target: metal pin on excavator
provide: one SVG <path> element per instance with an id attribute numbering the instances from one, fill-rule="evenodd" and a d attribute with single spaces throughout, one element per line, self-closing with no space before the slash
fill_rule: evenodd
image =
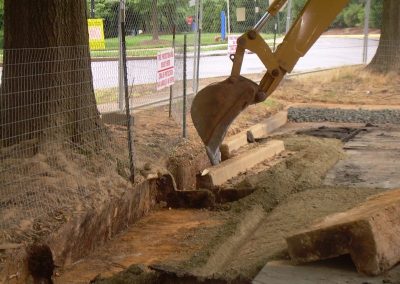
<path id="1" fill-rule="evenodd" d="M 276 0 L 252 30 L 245 33 L 238 39 L 238 46 L 235 55 L 231 57 L 233 65 L 230 77 L 224 81 L 207 86 L 198 93 L 194 99 L 191 110 L 191 114 L 194 125 L 206 148 L 208 157 L 213 165 L 220 164 L 221 156 L 219 148 L 226 134 L 229 127 L 234 120 L 247 106 L 261 102 L 272 94 L 286 74 L 291 72 L 300 58 L 304 56 L 320 36 L 327 28 L 344 7 L 348 4 L 349 0 L 308 0 L 300 14 L 275 52 L 271 50 L 259 33 L 271 16 L 275 16 L 282 7 L 286 4 L 287 0 Z M 256 54 L 268 70 L 259 85 L 241 76 L 240 71 L 246 49 Z"/>

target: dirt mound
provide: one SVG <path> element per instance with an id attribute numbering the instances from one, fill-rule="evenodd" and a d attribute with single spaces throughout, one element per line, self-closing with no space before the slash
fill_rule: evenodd
<path id="1" fill-rule="evenodd" d="M 230 212 L 232 217 L 221 230 L 220 233 L 198 257 L 194 257 L 186 266 L 193 273 L 200 276 L 219 275 L 219 278 L 230 280 L 241 276 L 248 279 L 252 279 L 267 261 L 276 258 L 287 258 L 285 236 L 307 225 L 315 219 L 337 211 L 344 210 L 363 200 L 368 196 L 379 191 L 328 187 L 322 186 L 322 179 L 326 173 L 343 155 L 340 142 L 326 139 L 317 139 L 309 137 L 285 137 L 284 141 L 287 149 L 296 153 L 270 170 L 258 174 L 242 182 L 238 187 L 253 187 L 257 190 L 248 197 L 232 204 Z"/>
<path id="2" fill-rule="evenodd" d="M 120 195 L 120 194 L 133 186 L 122 176 L 126 169 L 123 165 L 126 159 L 117 152 L 124 153 L 124 149 L 106 148 L 100 151 L 81 151 L 65 145 L 55 145 L 51 148 L 48 144 L 45 149 L 40 147 L 37 152 L 21 157 L 10 156 L 2 160 L 0 167 L 0 182 L 7 190 L 7 194 L 0 195 L 0 223 L 2 227 L 0 233 L 0 242 L 22 243 L 40 239 L 54 231 L 65 222 L 75 213 L 98 207 L 108 200 Z M 18 165 L 14 171 L 9 170 L 14 165 Z"/>
<path id="3" fill-rule="evenodd" d="M 156 264 L 167 265 L 184 276 L 181 280 L 190 279 L 194 284 L 200 279 L 210 279 L 224 283 L 241 279 L 242 283 L 250 282 L 258 272 L 270 259 L 287 259 L 285 237 L 311 223 L 316 219 L 338 211 L 345 210 L 362 201 L 369 196 L 380 191 L 379 189 L 364 189 L 324 186 L 322 181 L 326 173 L 343 155 L 341 142 L 337 140 L 292 135 L 279 138 L 284 140 L 287 149 L 291 154 L 285 160 L 268 170 L 248 177 L 237 186 L 245 189 L 253 187 L 255 191 L 250 195 L 238 201 L 225 205 L 218 211 L 186 211 L 189 216 L 199 216 L 199 212 L 206 215 L 206 221 L 199 222 L 190 233 L 196 239 L 187 239 L 197 248 L 186 247 L 184 241 L 174 242 L 175 246 L 170 247 L 172 254 L 165 254 L 163 260 L 156 262 L 151 260 L 158 257 L 159 251 L 154 250 L 155 256 L 146 255 L 146 264 L 152 266 Z M 119 282 L 122 276 L 125 281 L 139 281 L 144 277 L 148 283 L 159 283 L 159 275 L 153 271 L 138 275 L 127 271 L 108 279 L 102 279 L 100 283 L 125 283 Z M 174 210 L 162 211 L 166 218 L 177 213 Z M 160 232 L 156 235 L 167 234 L 169 225 L 164 228 L 157 227 Z M 134 237 L 139 239 L 142 229 L 138 229 Z M 206 222 L 215 222 L 216 226 L 207 227 Z M 171 242 L 171 236 L 163 241 L 159 238 L 158 242 Z M 180 256 L 185 255 L 185 259 L 177 260 L 177 250 Z M 148 232 L 143 232 L 143 237 L 148 238 Z M 179 234 L 188 234 L 181 230 Z M 182 228 L 187 225 L 180 224 Z M 138 246 L 139 251 L 143 250 Z"/>

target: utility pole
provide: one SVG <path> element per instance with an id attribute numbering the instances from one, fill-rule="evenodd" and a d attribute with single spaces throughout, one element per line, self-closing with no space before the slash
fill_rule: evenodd
<path id="1" fill-rule="evenodd" d="M 292 0 L 288 0 L 287 10 L 287 14 L 286 29 L 286 35 L 289 31 L 291 26 L 291 22 L 292 6 Z"/>

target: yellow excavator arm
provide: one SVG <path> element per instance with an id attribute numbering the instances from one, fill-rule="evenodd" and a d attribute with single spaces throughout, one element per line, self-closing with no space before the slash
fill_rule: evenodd
<path id="1" fill-rule="evenodd" d="M 291 72 L 300 58 L 304 56 L 316 41 L 348 3 L 350 0 L 308 0 L 298 17 L 275 52 L 274 53 L 259 33 L 271 16 L 275 16 L 282 7 L 286 4 L 287 0 L 275 0 L 266 13 L 252 30 L 245 33 L 239 38 L 236 53 L 231 57 L 233 64 L 231 76 L 224 81 L 210 85 L 200 91 L 193 100 L 191 114 L 194 125 L 206 148 L 207 154 L 212 164 L 216 165 L 222 161 L 219 148 L 231 123 L 248 105 L 254 104 L 264 101 L 277 87 L 286 74 Z M 241 76 L 240 72 L 246 49 L 257 55 L 265 66 L 267 70 L 259 85 Z"/>

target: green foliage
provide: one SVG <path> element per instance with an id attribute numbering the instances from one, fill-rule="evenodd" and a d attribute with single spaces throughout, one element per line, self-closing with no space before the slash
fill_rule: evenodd
<path id="1" fill-rule="evenodd" d="M 370 21 L 370 27 L 373 28 L 381 28 L 382 24 L 383 3 L 383 1 L 381 0 L 372 0 L 371 8 Z"/>
<path id="2" fill-rule="evenodd" d="M 221 11 L 226 11 L 226 1 L 222 0 L 204 0 L 203 5 L 203 30 L 206 32 L 220 32 L 220 15 Z"/>
<path id="3" fill-rule="evenodd" d="M 230 5 L 231 25 L 231 29 L 237 33 L 245 32 L 253 27 L 259 20 L 262 16 L 264 12 L 262 11 L 266 11 L 268 6 L 268 1 L 258 0 L 254 1 L 244 0 L 239 0 L 233 1 L 231 0 Z M 237 22 L 237 18 L 236 11 L 237 8 L 245 8 L 245 22 Z M 254 13 L 257 6 L 259 9 L 259 13 Z M 272 24 L 270 31 L 262 30 L 265 32 L 272 32 Z M 283 17 L 280 18 L 283 19 Z"/>
<path id="4" fill-rule="evenodd" d="M 4 20 L 4 0 L 0 0 L 0 30 L 3 30 Z"/>
<path id="5" fill-rule="evenodd" d="M 185 21 L 187 16 L 194 16 L 195 13 L 194 8 L 188 5 L 189 0 L 178 0 L 174 1 L 166 0 L 157 0 L 157 16 L 159 24 L 159 33 L 164 34 L 171 33 L 173 24 L 175 24 L 178 32 L 190 31 Z M 255 7 L 258 6 L 262 12 L 267 9 L 268 1 L 256 0 L 257 1 L 243 0 L 230 0 L 231 29 L 238 33 L 243 32 L 251 28 L 254 24 L 260 18 L 262 13 L 255 14 Z M 136 30 L 141 30 L 147 34 L 151 34 L 153 25 L 152 20 L 152 14 L 155 8 L 150 0 L 126 0 L 127 6 L 126 14 L 127 16 L 127 30 L 129 34 L 134 34 Z M 95 0 L 95 17 L 105 19 L 105 33 L 107 38 L 117 36 L 118 32 L 118 10 L 119 0 Z M 227 12 L 227 0 L 203 0 L 203 31 L 207 33 L 216 33 L 220 32 L 220 15 L 221 11 Z M 363 26 L 365 0 L 351 0 L 350 3 L 336 19 L 331 27 L 340 28 L 359 26 Z M 379 28 L 381 24 L 382 6 L 382 0 L 372 0 L 370 28 Z M 297 17 L 308 0 L 292 0 L 292 18 Z M 236 9 L 240 7 L 246 8 L 246 22 L 236 22 Z M 284 30 L 287 10 L 285 10 L 279 14 L 279 25 L 280 31 Z M 0 10 L 0 29 L 2 25 L 2 10 Z M 88 0 L 88 7 L 90 8 L 90 0 Z"/>
<path id="6" fill-rule="evenodd" d="M 343 28 L 361 26 L 364 24 L 364 18 L 365 0 L 351 0 L 349 4 L 337 17 L 331 26 L 331 27 L 336 28 Z M 380 28 L 381 26 L 382 19 L 381 19 L 383 7 L 383 0 L 372 0 L 371 8 L 370 21 L 370 28 Z M 298 15 L 306 2 L 306 0 L 293 0 L 293 14 L 294 16 Z"/>
<path id="7" fill-rule="evenodd" d="M 364 16 L 364 8 L 362 4 L 355 3 L 351 3 L 344 12 L 343 15 L 344 22 L 346 27 L 355 27 L 359 26 L 363 24 Z"/>
<path id="8" fill-rule="evenodd" d="M 189 0 L 177 0 L 173 1 L 167 0 L 157 0 L 157 7 L 152 7 L 152 1 L 148 0 L 127 0 L 127 5 L 134 11 L 138 14 L 138 28 L 147 33 L 151 33 L 153 25 L 152 22 L 152 14 L 157 8 L 157 17 L 159 25 L 159 32 L 164 33 L 171 33 L 173 25 L 175 25 L 178 33 L 179 32 L 189 31 L 189 28 L 185 21 L 187 16 L 194 15 L 194 8 L 189 8 Z"/>

